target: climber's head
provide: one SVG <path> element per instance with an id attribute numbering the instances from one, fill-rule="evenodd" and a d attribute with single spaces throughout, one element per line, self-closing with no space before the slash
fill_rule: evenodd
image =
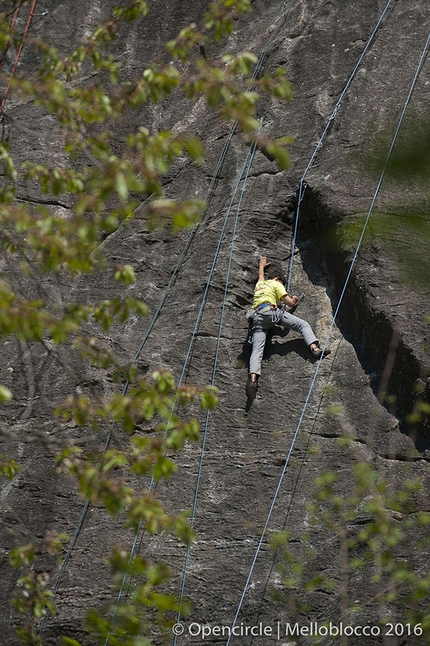
<path id="1" fill-rule="evenodd" d="M 267 267 L 266 272 L 266 278 L 269 279 L 275 279 L 282 283 L 285 287 L 286 281 L 286 279 L 283 273 L 281 268 L 277 265 L 272 263 Z"/>

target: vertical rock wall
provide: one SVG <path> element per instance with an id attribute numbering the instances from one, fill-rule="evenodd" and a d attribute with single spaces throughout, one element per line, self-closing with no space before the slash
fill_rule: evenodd
<path id="1" fill-rule="evenodd" d="M 283 588 L 267 541 L 274 530 L 287 530 L 301 560 L 306 561 L 304 536 L 308 533 L 317 557 L 309 566 L 339 581 L 339 546 L 322 527 L 311 530 L 307 504 L 314 499 L 314 478 L 328 470 L 337 473 L 344 498 L 353 486 L 352 471 L 358 460 L 369 462 L 394 483 L 416 476 L 424 485 L 419 507 L 428 509 L 427 439 L 422 434 L 411 439 L 403 431 L 403 417 L 410 409 L 415 378 L 426 378 L 425 322 L 426 285 L 406 289 L 398 276 L 395 262 L 375 244 L 359 254 L 338 317 L 332 321 L 352 256 L 351 245 L 341 252 L 328 245 L 326 233 L 369 207 L 377 182 L 355 165 L 353 153 L 364 152 L 374 130 L 399 116 L 427 36 L 429 9 L 417 0 L 392 1 L 336 112 L 307 175 L 292 269 L 292 291 L 306 294 L 297 314 L 308 320 L 323 342 L 328 334 L 332 355 L 317 365 L 296 333 L 275 334 L 267 344 L 259 394 L 252 406 L 246 401 L 245 386 L 250 348 L 243 313 L 252 296 L 260 254 L 279 260 L 288 271 L 298 187 L 326 125 L 387 3 L 381 0 L 279 2 L 255 0 L 253 15 L 237 22 L 228 48 L 260 53 L 267 47 L 263 66 L 270 71 L 283 64 L 294 86 L 294 98 L 288 106 L 266 100 L 261 109 L 263 132 L 271 136 L 294 134 L 291 170 L 282 173 L 261 151 L 257 151 L 242 196 L 240 183 L 249 146 L 234 132 L 203 223 L 198 227 L 137 364 L 143 372 L 163 367 L 199 386 L 210 382 L 216 362 L 215 384 L 221 401 L 205 426 L 204 446 L 189 444 L 177 459 L 178 473 L 158 491 L 171 511 L 191 509 L 196 499 L 195 529 L 198 535 L 188 557 L 184 591 L 195 607 L 177 644 L 202 644 L 202 635 L 189 630 L 190 623 L 212 626 L 259 625 L 269 627 L 264 635 L 233 637 L 233 644 L 313 643 L 309 635 L 296 640 L 278 634 L 278 624 L 339 621 L 339 593 L 314 592 L 308 610 L 297 616 L 287 601 L 275 602 L 271 591 Z M 57 593 L 58 615 L 48 621 L 45 644 L 59 646 L 61 633 L 82 641 L 85 646 L 95 643 L 81 627 L 86 608 L 112 599 L 104 557 L 111 545 L 130 547 L 134 538 L 99 510 L 91 507 L 79 527 L 83 504 L 76 496 L 71 483 L 54 476 L 55 447 L 4 442 L 5 450 L 18 458 L 24 471 L 13 483 L 2 486 L 1 559 L 3 577 L 0 626 L 5 646 L 17 644 L 12 630 L 17 618 L 7 606 L 16 582 L 6 565 L 6 551 L 18 541 L 41 538 L 47 528 L 79 534 Z M 117 388 L 107 377 L 83 367 L 75 356 L 60 349 L 58 360 L 47 363 L 43 351 L 9 342 L 2 346 L 4 379 L 19 394 L 8 411 L 11 425 L 49 434 L 66 433 L 79 438 L 80 428 L 56 429 L 47 413 L 70 391 L 104 394 Z M 189 129 L 205 138 L 207 160 L 202 170 L 178 162 L 165 187 L 171 197 L 205 196 L 230 131 L 197 103 L 191 106 L 167 100 L 161 106 L 145 108 L 140 115 L 127 115 L 118 127 L 118 147 L 124 134 L 134 127 Z M 102 242 L 113 263 L 134 264 L 138 281 L 132 289 L 147 301 L 153 316 L 189 236 L 147 231 L 144 203 L 133 220 Z M 174 0 L 152 3 L 149 19 L 124 33 L 117 50 L 129 78 L 147 66 L 154 57 L 163 58 L 162 44 L 187 22 L 197 20 L 206 3 Z M 34 32 L 67 52 L 107 11 L 107 2 L 39 2 Z M 11 145 L 21 159 L 62 161 L 49 116 L 12 96 L 7 111 Z M 171 587 L 178 595 L 184 575 L 185 549 L 170 538 L 142 536 L 142 550 L 169 562 L 175 571 Z M 110 333 L 106 340 L 125 362 L 133 358 L 150 322 L 136 320 Z M 389 411 L 376 399 L 395 330 L 398 341 L 392 388 L 402 405 Z M 113 296 L 115 288 L 95 275 L 78 280 L 71 290 L 92 300 Z M 416 109 L 429 104 L 429 63 L 424 66 L 412 98 Z M 380 202 L 414 198 L 391 185 L 383 185 Z M 365 599 L 367 580 L 358 576 L 350 581 L 352 599 Z M 377 624 L 377 607 L 368 605 L 357 622 Z M 35 187 L 23 185 L 18 190 L 20 199 L 42 200 Z M 71 287 L 51 283 L 52 297 L 67 301 Z M 21 67 L 26 71 L 37 64 L 27 49 Z M 58 581 L 59 565 L 46 563 L 53 585 Z M 226 636 L 210 634 L 211 644 L 226 644 Z M 413 561 L 418 555 L 412 551 L 398 556 Z M 382 643 L 381 638 L 371 637 L 359 644 Z M 347 446 L 337 441 L 345 434 L 351 439 Z M 223 53 L 216 47 L 206 55 L 216 57 Z M 68 210 L 71 204 L 61 203 L 50 207 Z"/>

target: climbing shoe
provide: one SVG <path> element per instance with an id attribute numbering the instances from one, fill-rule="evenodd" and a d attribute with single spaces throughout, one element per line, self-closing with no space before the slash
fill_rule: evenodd
<path id="1" fill-rule="evenodd" d="M 256 397 L 258 389 L 258 385 L 257 380 L 253 381 L 249 375 L 248 378 L 246 386 L 246 391 L 248 398 L 254 400 Z"/>

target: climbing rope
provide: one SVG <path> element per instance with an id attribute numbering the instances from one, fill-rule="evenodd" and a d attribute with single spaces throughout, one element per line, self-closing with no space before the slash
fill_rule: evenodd
<path id="1" fill-rule="evenodd" d="M 134 361 L 137 360 L 154 326 L 160 312 L 175 281 L 184 259 L 197 229 L 196 225 L 190 233 L 183 250 L 160 302 L 155 312 L 145 335 L 141 342 Z M 276 27 L 273 31 L 260 54 L 252 76 L 252 82 L 247 89 L 251 91 L 262 67 L 270 45 L 278 34 L 291 10 L 293 0 L 291 0 L 287 5 Z M 225 143 L 209 185 L 205 201 L 208 207 L 215 186 L 233 136 L 238 125 L 235 119 L 231 126 Z M 248 176 L 256 150 L 256 145 L 254 141 L 249 150 L 238 181 L 227 211 L 227 219 L 230 212 L 249 157 L 250 159 L 242 190 L 237 214 L 238 214 Z M 179 383 L 179 387 L 182 382 L 194 342 L 196 330 L 200 321 L 200 313 L 199 313 Z M 140 520 L 131 548 L 128 563 L 128 567 L 134 555 L 138 536 L 141 530 L 142 522 Z M 117 599 L 117 605 L 122 596 L 127 575 L 125 574 L 121 584 Z M 197 483 L 195 501 L 193 507 L 193 520 L 198 489 Z M 209 415 L 206 420 L 204 432 L 205 439 Z M 148 490 L 151 491 L 155 479 L 152 479 Z M 115 618 L 116 607 L 111 618 Z M 202 300 L 205 300 L 207 290 L 206 291 Z M 223 231 L 219 240 L 222 241 Z M 210 282 L 210 277 L 207 286 L 208 290 Z M 203 445 L 202 454 L 204 453 L 204 443 Z M 186 560 L 188 562 L 188 550 Z M 215 364 L 217 360 L 216 355 Z"/>
<path id="2" fill-rule="evenodd" d="M 293 264 L 298 227 L 299 219 L 300 207 L 306 186 L 305 179 L 309 171 L 315 160 L 329 129 L 335 118 L 339 110 L 342 101 L 357 72 L 360 65 L 382 23 L 383 20 L 393 0 L 388 1 L 374 28 L 347 82 L 339 97 L 313 153 L 300 180 L 299 186 L 294 228 L 292 240 L 289 269 L 287 284 L 287 291 L 290 291 L 290 287 L 293 268 Z"/>
<path id="3" fill-rule="evenodd" d="M 147 330 L 136 352 L 132 364 L 136 363 L 165 303 L 174 284 L 198 227 L 198 225 L 194 225 L 189 234 L 184 246 L 160 301 L 151 320 Z M 64 559 L 61 566 L 54 586 L 52 591 L 53 595 L 52 600 L 54 600 L 60 585 L 68 562 L 82 528 L 90 505 L 88 500 L 84 505 L 72 538 L 70 542 Z M 230 128 L 227 138 L 222 150 L 208 188 L 205 200 L 207 205 L 209 203 L 220 171 L 224 162 L 226 156 L 233 136 L 237 126 L 237 121 L 234 121 Z M 39 628 L 39 635 L 43 637 L 44 632 L 49 615 L 45 614 Z M 108 434 L 102 456 L 106 453 L 112 438 L 112 429 Z M 132 552 L 135 549 L 137 537 L 141 528 L 142 522 L 140 522 L 138 528 L 132 547 Z M 124 396 L 128 393 L 129 381 L 127 380 L 122 392 Z"/>
<path id="4" fill-rule="evenodd" d="M 150 322 L 148 329 L 141 343 L 138 354 L 141 352 L 155 324 L 179 272 L 199 225 L 195 225 L 191 230 L 183 249 L 166 288 Z M 236 118 L 231 125 L 228 134 L 211 179 L 206 195 L 205 200 L 206 206 L 201 215 L 203 219 L 208 210 L 217 182 L 231 142 L 237 127 L 238 122 Z M 291 0 L 288 7 L 282 15 L 278 25 L 272 33 L 260 54 L 251 78 L 251 82 L 247 88 L 247 91 L 251 91 L 255 86 L 255 82 L 262 67 L 269 47 L 280 30 L 286 19 L 291 9 L 293 2 Z"/>
<path id="5" fill-rule="evenodd" d="M 207 281 L 200 308 L 191 338 L 179 381 L 178 388 L 182 385 L 194 345 L 203 312 L 206 299 L 221 246 L 230 214 L 239 189 L 240 184 L 244 178 L 241 192 L 238 204 L 233 236 L 235 236 L 237 221 L 243 195 L 256 149 L 256 142 L 254 141 L 251 145 L 248 151 L 247 156 L 243 165 L 227 210 L 222 229 L 220 234 L 211 269 Z M 209 419 L 209 411 L 206 416 L 206 422 L 203 434 L 200 462 L 193 505 L 193 511 L 191 521 L 191 528 L 193 527 L 197 501 L 198 491 L 206 437 Z M 223 304 L 213 370 L 211 385 L 214 384 L 222 326 L 225 304 L 225 300 Z M 130 552 L 126 572 L 133 558 L 137 543 L 138 536 L 142 529 L 143 522 L 141 520 L 136 531 Z M 115 617 L 117 608 L 122 596 L 127 577 L 127 573 L 125 573 L 122 580 L 115 607 L 112 617 L 112 622 Z M 181 595 L 181 601 L 183 596 L 183 588 L 185 584 L 185 578 L 186 566 L 185 566 Z M 148 491 L 151 492 L 155 481 L 152 476 Z M 186 565 L 188 563 L 189 547 L 186 555 Z M 231 260 L 229 261 L 228 274 L 230 272 Z M 108 636 L 105 642 L 105 646 L 108 644 Z M 172 413 L 175 406 L 175 403 L 172 408 Z"/>
<path id="6" fill-rule="evenodd" d="M 197 224 L 191 231 L 160 302 L 152 318 L 146 333 L 135 356 L 136 362 L 155 324 L 161 310 L 175 281 L 197 229 Z M 291 0 L 286 7 L 277 26 L 273 31 L 260 54 L 252 78 L 252 82 L 247 91 L 252 91 L 256 79 L 264 62 L 269 47 L 279 32 L 290 12 L 293 2 Z M 229 133 L 211 180 L 206 197 L 207 210 L 218 176 L 237 126 L 237 120 L 235 120 L 230 128 Z M 204 304 L 215 264 L 213 264 L 210 276 L 207 283 L 200 310 L 195 326 L 178 386 L 182 383 L 194 343 L 195 336 L 200 323 L 201 314 L 204 308 Z M 249 155 L 252 154 L 241 195 L 240 202 L 241 203 L 245 186 L 256 148 L 256 143 L 253 143 L 248 153 L 227 212 L 227 219 L 232 207 Z M 137 539 L 142 527 L 142 521 L 140 521 L 131 547 L 128 563 L 129 567 L 137 544 Z M 117 606 L 122 596 L 127 575 L 125 574 L 121 583 L 116 606 L 112 618 L 115 617 Z M 216 253 L 217 257 L 227 221 L 225 221 Z M 153 477 L 148 490 L 151 491 L 154 481 Z M 107 636 L 105 643 L 109 640 Z M 188 561 L 188 552 L 186 559 Z M 205 433 L 207 428 L 205 425 Z"/>
<path id="7" fill-rule="evenodd" d="M 19 12 L 20 7 L 19 4 L 14 12 L 12 20 L 10 26 L 10 32 L 12 33 L 14 29 L 15 23 L 17 19 Z M 6 43 L 2 59 L 0 61 L 0 70 L 2 69 L 4 64 L 5 58 L 6 55 L 10 44 L 10 38 L 9 38 Z"/>
<path id="8" fill-rule="evenodd" d="M 221 310 L 219 328 L 215 352 L 213 369 L 211 381 L 211 385 L 214 386 L 215 382 L 222 329 L 227 299 L 230 274 L 238 221 L 243 197 L 246 187 L 247 181 L 253 161 L 257 146 L 255 141 L 249 149 L 247 157 L 247 170 L 244 179 L 236 211 L 236 215 L 231 239 L 229 259 L 228 264 L 224 291 L 224 295 Z M 210 411 L 207 411 L 203 432 L 201 450 L 193 504 L 190 525 L 193 529 L 197 506 L 197 502 L 204 456 L 206 440 L 210 416 Z M 188 564 L 191 548 L 189 544 L 186 551 L 179 602 L 179 609 L 177 617 L 177 623 L 181 618 L 181 610 L 180 610 L 184 595 Z M 176 646 L 177 636 L 175 633 L 173 644 Z"/>
<path id="9" fill-rule="evenodd" d="M 179 272 L 198 227 L 196 224 L 190 233 L 164 293 L 137 351 L 134 360 L 136 362 L 155 324 Z M 210 203 L 220 170 L 224 162 L 228 149 L 237 126 L 237 122 L 233 122 L 208 188 L 206 199 L 207 206 Z M 58 590 L 68 561 L 84 522 L 89 506 L 87 501 L 83 509 L 65 558 L 59 572 L 54 589 L 54 595 Z M 268 48 L 285 21 L 291 9 L 292 1 L 284 12 L 278 25 L 270 37 L 265 47 L 261 53 L 252 78 L 254 82 L 263 64 Z M 192 336 L 189 349 L 179 383 L 181 385 L 191 353 L 203 310 L 215 264 L 214 263 L 207 283 L 200 310 Z M 112 435 L 112 430 L 108 436 L 104 450 L 108 448 Z M 129 386 L 128 381 L 124 387 L 123 394 L 127 392 Z M 134 550 L 137 542 L 136 535 L 131 549 Z M 224 234 L 226 223 L 225 221 L 220 240 Z M 47 621 L 49 615 L 45 615 L 42 624 Z M 218 256 L 220 244 L 215 255 Z M 35 6 L 35 0 L 32 1 Z M 141 526 L 139 523 L 139 532 Z"/>
<path id="10" fill-rule="evenodd" d="M 325 350 L 329 340 L 347 287 L 359 252 L 369 220 L 382 184 L 402 123 L 414 89 L 428 53 L 430 42 L 430 33 L 423 50 L 396 129 L 376 188 L 352 259 L 337 306 L 335 310 L 323 348 Z M 301 414 L 295 431 L 292 440 L 269 510 L 246 581 L 239 603 L 229 634 L 226 644 L 228 646 L 242 606 L 251 578 L 274 508 L 299 431 L 320 369 L 322 359 L 322 355 L 317 364 Z"/>
<path id="11" fill-rule="evenodd" d="M 197 229 L 196 225 L 190 233 L 183 250 L 160 302 L 153 316 L 147 331 L 136 354 L 135 361 L 138 358 L 152 330 L 179 272 Z M 282 15 L 278 24 L 269 38 L 259 56 L 248 91 L 253 89 L 255 81 L 264 62 L 269 47 L 280 30 L 291 10 L 292 0 Z M 222 166 L 237 125 L 237 119 L 231 125 L 228 136 L 211 179 L 206 198 L 207 209 Z M 228 217 L 249 156 L 251 157 L 241 194 L 240 203 L 241 203 L 246 182 L 256 149 L 255 141 L 249 150 L 241 173 L 227 211 Z M 200 462 L 192 515 L 191 527 L 193 527 L 204 449 L 209 417 L 208 412 L 206 420 L 203 437 Z M 180 379 L 179 386 L 182 382 L 194 342 L 195 334 L 199 324 L 201 308 L 196 323 Z M 127 572 L 132 560 L 136 549 L 138 537 L 141 531 L 143 522 L 140 521 L 132 543 L 127 566 Z M 124 574 L 120 587 L 114 611 L 112 617 L 112 622 L 115 617 L 118 605 L 122 596 L 128 574 Z M 186 555 L 181 593 L 181 601 L 183 596 L 189 552 L 188 547 Z M 210 283 L 209 279 L 203 299 L 204 301 Z M 151 491 L 154 483 L 153 477 L 148 490 Z M 109 634 L 105 642 L 106 646 L 108 642 Z M 217 356 L 214 363 L 216 367 Z M 223 232 L 220 239 L 222 240 Z"/>
<path id="12" fill-rule="evenodd" d="M 27 34 L 31 24 L 32 19 L 34 15 L 37 0 L 32 0 L 30 10 L 26 24 L 22 36 L 22 40 L 17 52 L 8 83 L 2 101 L 0 105 L 0 117 L 3 117 L 4 108 L 9 92 L 11 85 L 12 80 L 15 74 L 17 67 L 24 45 Z M 14 25 L 17 15 L 18 7 L 12 23 Z"/>

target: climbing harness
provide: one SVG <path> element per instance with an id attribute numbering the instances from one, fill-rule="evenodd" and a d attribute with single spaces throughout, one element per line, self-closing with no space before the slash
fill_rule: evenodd
<path id="1" fill-rule="evenodd" d="M 415 86 L 429 50 L 430 40 L 430 34 L 429 34 L 418 65 L 394 135 L 377 186 L 364 224 L 343 287 L 324 345 L 322 349 L 324 353 L 329 340 L 350 278 L 362 243 L 373 208 L 380 190 L 393 149 Z M 229 646 L 247 590 L 249 586 L 252 574 L 268 527 L 280 490 L 303 419 L 319 372 L 323 355 L 322 355 L 319 360 L 295 431 L 288 452 L 270 507 L 247 578 L 229 634 L 226 645 Z"/>
<path id="2" fill-rule="evenodd" d="M 238 222 L 241 205 L 256 149 L 256 142 L 253 142 L 249 149 L 245 163 L 248 163 L 236 211 L 236 215 L 231 239 L 229 259 L 222 306 L 219 325 L 219 329 L 215 354 L 211 385 L 214 385 L 219 351 L 224 314 L 227 302 L 229 279 Z M 191 520 L 191 528 L 193 528 L 194 524 L 203 460 L 206 439 L 210 415 L 209 409 L 206 414 L 206 419 L 204 428 L 200 459 L 194 498 Z M 191 546 L 187 546 L 179 604 L 180 609 L 183 598 L 185 587 L 187 569 Z M 181 612 L 179 609 L 177 617 L 178 622 L 181 617 Z M 176 646 L 177 635 L 175 634 L 173 646 Z M 232 199 L 230 205 L 234 204 Z"/>
<path id="3" fill-rule="evenodd" d="M 183 252 L 177 264 L 159 306 L 151 322 L 147 332 L 136 356 L 139 354 L 153 327 L 161 309 L 173 284 L 177 274 L 182 264 L 184 258 L 190 246 L 196 230 L 195 226 L 190 234 Z M 215 171 L 208 192 L 207 201 L 208 205 L 213 195 L 213 190 L 215 185 L 218 180 L 219 172 L 225 157 L 228 146 L 233 136 L 237 124 L 235 122 L 230 130 L 226 145 L 224 148 L 217 167 Z M 265 57 L 269 45 L 273 40 L 286 18 L 290 10 L 289 8 L 284 14 L 280 23 L 277 28 L 272 34 L 265 49 L 260 56 L 258 63 L 260 67 Z M 83 522 L 83 518 L 85 515 L 89 503 L 86 503 L 81 516 L 80 523 L 78 523 L 68 556 L 70 556 L 71 549 L 73 549 L 74 544 Z M 191 341 L 190 349 L 187 355 L 186 362 L 187 363 L 200 321 L 202 309 L 201 307 Z M 205 301 L 212 274 L 212 269 L 211 271 L 203 299 Z M 198 489 L 198 484 L 197 482 L 195 499 L 193 509 L 193 522 L 196 505 Z M 185 581 L 186 565 L 185 566 L 183 583 L 181 597 L 184 589 Z M 204 440 L 203 440 L 200 463 L 202 461 L 204 450 Z M 61 575 L 58 580 L 55 589 L 57 592 L 61 579 Z M 62 567 L 60 573 L 63 574 L 66 562 L 63 562 L 64 567 Z M 185 365 L 181 377 L 181 383 L 185 373 Z M 186 563 L 187 564 L 189 552 L 189 547 L 187 551 Z M 137 535 L 133 544 L 133 550 L 135 548 Z M 111 435 L 111 433 L 108 438 L 107 444 L 109 444 Z M 215 378 L 215 365 L 214 367 L 213 381 Z M 130 554 L 130 561 L 132 557 L 132 551 Z M 243 191 L 245 187 L 246 181 L 245 179 Z M 117 600 L 119 601 L 121 594 L 121 592 Z M 255 72 L 255 79 L 258 72 Z M 207 424 L 204 432 L 206 433 Z M 234 239 L 233 237 L 232 244 L 233 245 Z M 229 271 L 230 269 L 230 262 L 229 264 Z"/>

